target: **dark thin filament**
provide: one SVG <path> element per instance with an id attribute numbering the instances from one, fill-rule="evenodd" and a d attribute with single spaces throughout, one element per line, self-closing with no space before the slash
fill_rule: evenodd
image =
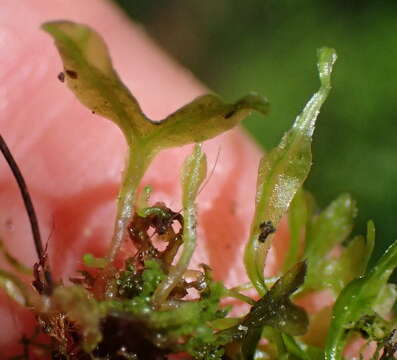
<path id="1" fill-rule="evenodd" d="M 44 252 L 40 232 L 38 221 L 30 195 L 25 181 L 20 170 L 11 153 L 4 139 L 0 133 L 0 148 L 17 182 L 28 216 L 30 223 L 33 236 L 34 243 L 39 262 L 44 258 Z M 45 271 L 45 277 L 48 285 L 51 290 L 53 284 L 51 274 L 49 271 Z"/>

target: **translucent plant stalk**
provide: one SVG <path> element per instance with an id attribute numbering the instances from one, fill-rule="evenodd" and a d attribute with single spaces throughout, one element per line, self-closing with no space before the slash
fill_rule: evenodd
<path id="1" fill-rule="evenodd" d="M 123 174 L 122 182 L 118 197 L 117 206 L 117 211 L 112 240 L 107 258 L 109 262 L 113 261 L 117 254 L 122 244 L 124 237 L 125 229 L 133 215 L 135 202 L 136 191 L 147 168 L 150 165 L 151 159 L 145 156 L 145 151 L 140 151 L 141 149 L 138 145 L 129 151 L 126 167 Z"/>
<path id="2" fill-rule="evenodd" d="M 263 273 L 267 252 L 270 246 L 272 235 L 265 239 L 261 235 L 263 222 L 271 222 L 272 226 L 277 228 L 282 216 L 286 213 L 293 198 L 305 180 L 310 170 L 312 162 L 311 143 L 317 117 L 321 107 L 328 95 L 331 88 L 330 79 L 333 65 L 336 60 L 336 54 L 333 49 L 323 48 L 318 51 L 318 69 L 321 86 L 306 105 L 302 113 L 297 117 L 293 126 L 284 136 L 279 145 L 263 157 L 259 166 L 257 185 L 256 205 L 254 217 L 251 227 L 249 239 L 245 250 L 244 259 L 247 274 L 261 296 L 267 291 Z"/>
<path id="3" fill-rule="evenodd" d="M 182 177 L 183 198 L 182 199 L 184 223 L 183 232 L 183 249 L 180 257 L 174 267 L 172 267 L 166 279 L 164 279 L 156 290 L 153 297 L 153 303 L 159 307 L 166 299 L 176 285 L 182 278 L 189 264 L 196 247 L 196 212 L 195 199 L 202 183 L 206 175 L 207 164 L 205 155 L 201 150 L 201 145 L 195 145 L 193 152 L 185 161 L 183 168 Z"/>

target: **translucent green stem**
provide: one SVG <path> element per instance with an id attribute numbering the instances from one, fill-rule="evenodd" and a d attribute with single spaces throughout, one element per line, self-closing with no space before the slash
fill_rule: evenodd
<path id="1" fill-rule="evenodd" d="M 196 145 L 192 154 L 185 162 L 182 179 L 183 193 L 183 200 L 182 198 L 184 223 L 183 230 L 183 249 L 180 257 L 175 266 L 171 270 L 166 279 L 162 281 L 156 290 L 153 297 L 153 302 L 158 308 L 163 303 L 176 285 L 182 278 L 189 264 L 196 247 L 196 207 L 194 202 L 199 188 L 206 174 L 206 160 L 205 156 L 201 151 L 200 145 Z"/>
<path id="2" fill-rule="evenodd" d="M 255 302 L 252 298 L 232 289 L 227 289 L 225 292 L 224 298 L 225 297 L 231 297 L 242 301 L 251 305 L 254 305 L 255 303 Z"/>
<path id="3" fill-rule="evenodd" d="M 127 225 L 132 219 L 134 208 L 134 202 L 137 188 L 145 172 L 151 161 L 152 157 L 148 155 L 149 153 L 141 144 L 136 144 L 133 150 L 130 149 L 126 168 L 123 174 L 123 178 L 121 187 L 117 201 L 117 212 L 113 237 L 107 259 L 110 263 L 114 260 L 123 242 Z"/>
<path id="4" fill-rule="evenodd" d="M 166 299 L 176 285 L 180 280 L 188 267 L 196 246 L 196 235 L 195 231 L 196 225 L 196 220 L 194 208 L 185 208 L 183 212 L 184 216 L 184 227 L 183 236 L 184 242 L 182 254 L 177 263 L 171 270 L 167 278 L 160 284 L 155 293 L 153 299 L 153 303 L 159 307 Z"/>
<path id="5" fill-rule="evenodd" d="M 261 297 L 267 292 L 267 287 L 264 280 L 263 271 L 265 259 L 268 251 L 271 239 L 269 239 L 264 243 L 262 243 L 257 240 L 259 236 L 259 225 L 254 224 L 251 229 L 250 239 L 246 247 L 244 255 L 244 260 L 247 273 L 249 278 L 254 286 L 258 292 Z M 262 267 L 257 266 L 262 264 Z"/>

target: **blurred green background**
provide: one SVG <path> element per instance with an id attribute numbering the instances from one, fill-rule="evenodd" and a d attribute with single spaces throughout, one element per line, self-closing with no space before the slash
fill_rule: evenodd
<path id="1" fill-rule="evenodd" d="M 334 47 L 339 57 L 334 72 L 332 92 L 324 107 L 319 119 L 314 141 L 314 165 L 306 186 L 316 197 L 320 205 L 324 207 L 341 192 L 350 192 L 358 202 L 359 212 L 355 232 L 364 234 L 366 220 L 373 219 L 376 225 L 378 242 L 377 255 L 392 241 L 397 238 L 395 215 L 397 211 L 397 26 L 397 1 L 363 0 L 359 1 L 323 0 L 294 1 L 290 0 L 205 0 L 197 1 L 175 0 L 116 0 L 134 20 L 141 23 L 156 41 L 208 86 L 227 100 L 233 100 L 253 89 L 268 97 L 272 105 L 271 115 L 266 119 L 253 116 L 244 123 L 258 141 L 267 149 L 277 144 L 283 132 L 287 130 L 306 102 L 319 85 L 316 69 L 316 49 L 324 45 Z"/>

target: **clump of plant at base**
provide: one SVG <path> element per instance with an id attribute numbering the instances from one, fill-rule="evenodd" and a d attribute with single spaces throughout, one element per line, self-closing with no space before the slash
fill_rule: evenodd
<path id="1" fill-rule="evenodd" d="M 336 55 L 333 49 L 323 48 L 318 51 L 319 90 L 315 93 L 277 147 L 264 156 L 259 165 L 255 212 L 243 259 L 250 283 L 231 289 L 213 280 L 210 267 L 204 263 L 198 271 L 190 269 L 189 264 L 196 248 L 196 197 L 206 177 L 207 163 L 199 143 L 229 130 L 253 110 L 266 114 L 269 105 L 265 98 L 252 93 L 233 104 L 226 104 L 215 95 L 202 96 L 159 122 L 152 121 L 143 114 L 136 100 L 120 80 L 112 65 L 106 46 L 99 35 L 84 25 L 61 21 L 43 24 L 43 28 L 54 38 L 64 65 L 64 72 L 60 79 L 64 80 L 80 101 L 94 112 L 108 118 L 120 127 L 127 141 L 129 158 L 124 173 L 118 201 L 115 229 L 108 254 L 100 259 L 88 253 L 84 257 L 85 269 L 73 277 L 69 285 L 52 278 L 45 250 L 41 244 L 37 224 L 32 223 L 39 259 L 33 270 L 33 289 L 12 273 L 0 269 L 0 286 L 16 302 L 33 310 L 38 319 L 37 334 L 23 340 L 24 352 L 13 359 L 28 359 L 30 354 L 56 359 L 116 359 L 153 360 L 172 358 L 204 360 L 296 359 L 309 360 L 338 360 L 343 358 L 343 350 L 352 338 L 358 335 L 377 345 L 371 359 L 392 359 L 397 347 L 395 336 L 395 319 L 392 309 L 396 299 L 397 289 L 387 281 L 397 264 L 397 243 L 391 246 L 374 268 L 366 268 L 375 242 L 374 225 L 369 221 L 366 236 L 350 237 L 357 206 L 349 195 L 342 195 L 320 212 L 312 196 L 302 188 L 311 166 L 311 142 L 317 116 L 331 89 L 331 74 Z M 163 203 L 150 204 L 150 187 L 137 195 L 137 189 L 146 170 L 157 153 L 164 149 L 194 143 L 193 151 L 185 161 L 181 174 L 182 212 L 176 212 Z M 265 279 L 263 271 L 274 233 L 284 215 L 288 216 L 291 238 L 284 264 L 276 278 Z M 330 316 L 310 315 L 295 302 L 308 294 L 320 290 L 329 290 L 336 301 Z M 250 310 L 239 317 L 229 317 L 231 308 L 223 305 L 222 298 L 233 297 L 250 305 Z M 115 266 L 122 241 L 132 241 L 136 251 L 125 258 L 122 266 Z M 1 252 L 17 272 L 30 273 L 6 249 L 1 242 Z M 48 334 L 50 341 L 40 345 L 36 338 L 39 333 Z M 253 287 L 259 296 L 251 297 L 241 292 Z M 2 152 L 10 159 L 5 143 L 2 138 Z M 28 191 L 21 192 L 29 204 Z M 317 333 L 327 334 L 318 340 Z"/>

